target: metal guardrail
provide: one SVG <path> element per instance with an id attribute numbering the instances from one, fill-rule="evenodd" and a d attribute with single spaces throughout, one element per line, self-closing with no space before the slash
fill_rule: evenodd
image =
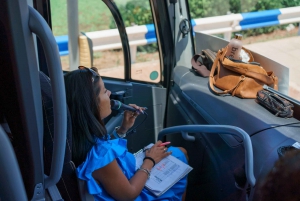
<path id="1" fill-rule="evenodd" d="M 224 39 L 229 40 L 232 32 L 237 32 L 243 30 L 278 25 L 300 22 L 300 6 L 296 7 L 292 7 L 279 9 L 245 13 L 224 15 L 222 16 L 209 17 L 190 20 L 194 31 L 199 31 L 208 34 L 224 34 Z M 135 59 L 136 51 L 136 47 L 139 46 L 154 43 L 156 42 L 155 26 L 152 23 L 147 25 L 135 26 L 126 28 L 131 49 L 131 56 Z M 122 47 L 118 30 L 115 29 L 91 32 L 84 33 L 93 41 L 93 51 L 100 51 L 114 49 L 118 49 Z M 59 48 L 60 56 L 68 55 L 68 36 L 57 36 L 56 39 Z"/>
<path id="2" fill-rule="evenodd" d="M 262 11 L 237 14 L 231 14 L 223 16 L 210 17 L 192 20 L 192 24 L 195 31 L 200 31 L 206 34 L 219 34 L 223 33 L 226 40 L 229 40 L 232 32 L 237 32 L 243 30 L 270 26 L 286 24 L 300 22 L 300 6 L 294 7 Z"/>

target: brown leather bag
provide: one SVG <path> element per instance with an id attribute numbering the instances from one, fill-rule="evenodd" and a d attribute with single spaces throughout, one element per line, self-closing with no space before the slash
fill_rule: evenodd
<path id="1" fill-rule="evenodd" d="M 266 72 L 262 66 L 253 63 L 254 59 L 250 51 L 245 48 L 242 48 L 250 55 L 250 61 L 246 63 L 241 61 L 233 61 L 225 57 L 227 49 L 226 47 L 218 51 L 217 56 L 215 60 L 210 73 L 209 82 L 210 89 L 217 94 L 229 94 L 242 98 L 256 98 L 257 92 L 263 89 L 263 85 L 265 84 L 272 87 L 278 91 L 278 80 L 273 72 Z M 218 91 L 213 87 L 215 86 L 220 89 L 225 91 Z M 215 76 L 214 74 L 217 69 Z"/>

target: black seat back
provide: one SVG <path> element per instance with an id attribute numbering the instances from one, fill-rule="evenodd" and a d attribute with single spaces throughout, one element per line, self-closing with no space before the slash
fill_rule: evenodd
<path id="1" fill-rule="evenodd" d="M 51 86 L 49 77 L 42 72 L 40 72 L 40 80 L 42 99 L 43 112 L 44 134 L 44 139 L 43 143 L 44 147 L 44 171 L 46 175 L 50 174 L 53 146 L 54 119 L 53 114 L 53 107 Z M 79 195 L 76 175 L 75 172 L 75 166 L 72 160 L 72 135 L 71 120 L 70 115 L 68 110 L 67 112 L 67 133 L 65 154 L 63 170 L 61 178 L 57 184 L 57 187 L 62 197 L 66 201 L 73 200 L 80 200 Z"/>

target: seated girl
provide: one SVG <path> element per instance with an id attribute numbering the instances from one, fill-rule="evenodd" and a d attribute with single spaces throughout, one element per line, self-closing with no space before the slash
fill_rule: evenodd
<path id="1" fill-rule="evenodd" d="M 86 182 L 89 193 L 93 195 L 96 200 L 136 200 L 140 201 L 153 200 L 184 200 L 187 181 L 186 176 L 178 182 L 161 196 L 156 197 L 144 187 L 153 166 L 164 158 L 171 154 L 187 164 L 187 154 L 185 148 L 180 148 L 160 146 L 161 141 L 156 142 L 152 148 L 146 151 L 146 158 L 140 168 L 136 172 L 134 155 L 127 150 L 127 141 L 121 138 L 133 125 L 137 116 L 145 109 L 130 103 L 138 112 L 125 111 L 122 123 L 118 129 L 114 131 L 119 138 L 112 140 L 107 132 L 104 124 L 102 120 L 111 114 L 110 96 L 111 92 L 107 90 L 96 68 L 88 68 L 80 66 L 78 70 L 70 72 L 65 75 L 65 82 L 67 101 L 72 121 L 72 133 L 73 137 L 72 152 L 72 158 L 77 168 L 76 171 L 78 177 Z"/>

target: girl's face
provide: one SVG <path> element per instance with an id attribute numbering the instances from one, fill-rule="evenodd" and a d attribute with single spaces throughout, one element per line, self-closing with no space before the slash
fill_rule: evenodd
<path id="1" fill-rule="evenodd" d="M 100 78 L 99 82 L 100 88 L 100 93 L 99 95 L 100 101 L 99 105 L 100 104 L 99 108 L 100 110 L 100 115 L 101 119 L 103 119 L 111 114 L 111 110 L 110 99 L 111 92 L 105 88 L 105 86 L 101 78 Z"/>

